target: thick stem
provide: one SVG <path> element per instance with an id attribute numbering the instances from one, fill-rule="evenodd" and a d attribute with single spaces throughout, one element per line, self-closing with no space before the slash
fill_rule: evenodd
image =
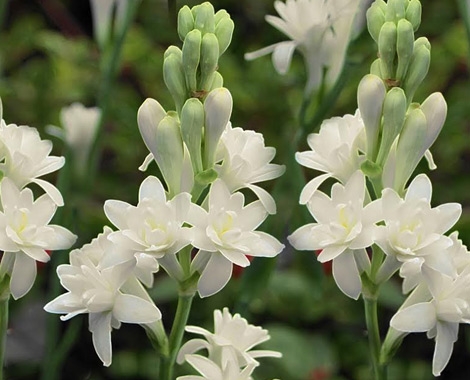
<path id="1" fill-rule="evenodd" d="M 174 380 L 173 373 L 174 366 L 178 352 L 180 348 L 185 328 L 189 315 L 193 298 L 195 293 L 193 292 L 190 293 L 180 290 L 178 301 L 177 309 L 169 340 L 169 355 L 162 359 L 160 371 L 160 380 Z"/>
<path id="2" fill-rule="evenodd" d="M 9 276 L 4 275 L 0 283 L 0 367 L 0 380 L 4 379 L 3 372 L 4 363 L 6 348 L 6 339 L 8 324 L 8 304 L 10 296 L 9 287 Z"/>
<path id="3" fill-rule="evenodd" d="M 364 294 L 363 298 L 364 300 L 366 324 L 368 333 L 369 344 L 375 380 L 386 380 L 387 376 L 386 371 L 386 366 L 380 363 L 381 340 L 380 336 L 377 312 L 377 291 L 375 291 L 370 294 Z"/>

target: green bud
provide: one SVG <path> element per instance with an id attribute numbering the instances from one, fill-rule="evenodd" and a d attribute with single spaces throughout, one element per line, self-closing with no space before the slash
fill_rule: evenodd
<path id="1" fill-rule="evenodd" d="M 197 174 L 195 178 L 196 183 L 201 186 L 206 186 L 213 182 L 217 179 L 218 175 L 216 171 L 212 168 L 210 168 L 206 170 Z"/>
<path id="2" fill-rule="evenodd" d="M 367 11 L 366 14 L 368 31 L 376 43 L 378 43 L 380 30 L 385 22 L 385 15 L 381 6 L 375 1 Z"/>
<path id="3" fill-rule="evenodd" d="M 176 46 L 172 45 L 170 45 L 166 50 L 164 54 L 164 59 L 165 59 L 172 54 L 175 54 L 182 59 L 182 53 L 181 49 Z"/>
<path id="4" fill-rule="evenodd" d="M 182 109 L 180 118 L 182 139 L 189 151 L 193 167 L 194 173 L 200 173 L 203 169 L 201 151 L 201 146 L 205 115 L 204 111 L 204 107 L 200 100 L 196 98 L 190 98 L 185 103 Z"/>
<path id="5" fill-rule="evenodd" d="M 410 63 L 413 52 L 414 44 L 414 33 L 412 24 L 406 19 L 402 19 L 398 22 L 397 29 L 397 50 L 398 62 L 396 74 L 396 79 L 400 81 L 405 77 L 408 67 Z"/>
<path id="6" fill-rule="evenodd" d="M 396 23 L 397 22 L 401 19 L 405 17 L 405 12 L 406 4 L 409 0 L 388 0 L 387 5 L 387 10 L 385 13 L 385 17 L 386 21 L 392 21 Z"/>
<path id="7" fill-rule="evenodd" d="M 213 167 L 215 152 L 221 136 L 226 127 L 231 115 L 233 103 L 231 93 L 225 88 L 217 88 L 210 92 L 204 102 L 205 118 L 204 151 L 204 167 L 207 168 Z"/>
<path id="8" fill-rule="evenodd" d="M 186 85 L 189 91 L 193 92 L 197 91 L 197 70 L 199 65 L 202 37 L 201 33 L 198 29 L 194 29 L 186 35 L 183 45 L 182 52 L 182 56 L 183 68 L 186 81 Z"/>
<path id="9" fill-rule="evenodd" d="M 201 49 L 200 70 L 201 73 L 200 82 L 198 89 L 201 90 L 209 90 L 211 84 L 212 84 L 215 71 L 216 71 L 218 66 L 219 50 L 219 43 L 215 34 L 211 33 L 206 33 L 202 39 Z"/>
<path id="10" fill-rule="evenodd" d="M 374 161 L 377 153 L 378 138 L 380 129 L 383 103 L 386 93 L 386 88 L 381 78 L 372 74 L 368 74 L 362 78 L 361 82 L 359 83 L 357 97 L 358 107 L 365 126 L 367 141 L 367 157 Z"/>
<path id="11" fill-rule="evenodd" d="M 409 102 L 411 102 L 415 93 L 417 89 L 424 79 L 427 74 L 429 68 L 430 62 L 431 57 L 429 48 L 427 48 L 425 44 L 421 44 L 416 49 L 416 43 L 418 40 L 415 42 L 415 46 L 413 54 L 408 70 L 407 74 L 404 81 L 403 88 L 407 96 Z"/>
<path id="12" fill-rule="evenodd" d="M 218 72 L 216 71 L 214 74 L 212 82 L 210 87 L 210 91 L 214 90 L 214 89 L 223 87 L 224 80 L 223 79 L 222 75 Z"/>
<path id="13" fill-rule="evenodd" d="M 407 116 L 398 140 L 396 155 L 396 162 L 394 183 L 393 187 L 397 192 L 402 193 L 409 178 L 425 153 L 420 150 L 421 143 L 426 137 L 427 122 L 425 116 L 421 109 L 417 108 L 410 111 Z"/>
<path id="14" fill-rule="evenodd" d="M 180 191 L 181 178 L 183 162 L 183 142 L 182 142 L 178 120 L 174 117 L 168 115 L 159 122 L 156 132 L 156 138 L 157 150 L 159 153 L 159 157 L 157 163 L 164 178 L 167 184 L 169 192 L 171 196 L 178 194 Z"/>
<path id="15" fill-rule="evenodd" d="M 199 30 L 202 34 L 209 33 L 214 33 L 215 31 L 214 8 L 210 2 L 205 2 L 193 8 L 193 12 L 195 21 L 195 28 Z"/>
<path id="16" fill-rule="evenodd" d="M 429 41 L 426 37 L 419 37 L 414 43 L 414 50 L 415 50 L 421 46 L 425 46 L 428 50 L 431 50 L 431 45 Z"/>
<path id="17" fill-rule="evenodd" d="M 383 76 L 381 70 L 381 60 L 382 59 L 378 58 L 372 62 L 370 69 L 370 73 L 377 76 L 381 78 L 383 78 Z"/>
<path id="18" fill-rule="evenodd" d="M 412 25 L 415 32 L 417 31 L 421 22 L 421 17 L 422 9 L 421 4 L 419 0 L 410 0 L 406 9 L 405 17 Z"/>
<path id="19" fill-rule="evenodd" d="M 175 106 L 178 112 L 180 111 L 182 106 L 187 98 L 187 89 L 186 87 L 182 61 L 182 55 L 175 53 L 173 54 L 168 54 L 164 60 L 163 67 L 163 75 L 164 81 L 169 91 L 172 96 L 175 103 Z"/>
<path id="20" fill-rule="evenodd" d="M 383 165 L 384 162 L 388 155 L 393 142 L 400 132 L 404 122 L 407 109 L 407 99 L 403 90 L 398 87 L 394 87 L 386 94 L 383 107 L 383 122 L 381 143 L 377 159 L 378 165 Z"/>
<path id="21" fill-rule="evenodd" d="M 219 48 L 219 56 L 221 56 L 226 50 L 230 44 L 232 38 L 234 27 L 234 22 L 229 18 L 223 18 L 217 25 L 215 29 L 215 34 L 218 40 Z"/>
<path id="22" fill-rule="evenodd" d="M 194 23 L 194 18 L 190 9 L 187 5 L 184 5 L 180 10 L 178 14 L 178 24 L 177 28 L 180 39 L 184 42 L 184 40 L 186 36 L 190 31 L 194 29 L 195 21 Z"/>
<path id="23" fill-rule="evenodd" d="M 230 16 L 228 12 L 226 10 L 222 9 L 215 13 L 214 19 L 215 25 L 217 28 L 217 24 L 222 20 L 225 18 L 230 18 Z"/>
<path id="24" fill-rule="evenodd" d="M 387 21 L 382 27 L 380 31 L 379 38 L 378 48 L 380 59 L 380 68 L 383 75 L 383 80 L 390 79 L 395 79 L 395 72 L 394 63 L 396 54 L 397 36 L 397 28 L 395 22 Z"/>

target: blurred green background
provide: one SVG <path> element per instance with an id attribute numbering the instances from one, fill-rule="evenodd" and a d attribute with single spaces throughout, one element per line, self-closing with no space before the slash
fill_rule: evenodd
<path id="1" fill-rule="evenodd" d="M 265 346 L 284 353 L 283 360 L 264 360 L 254 374 L 258 380 L 277 378 L 288 380 L 371 379 L 362 303 L 349 300 L 337 289 L 329 274 L 325 275 L 310 252 L 295 253 L 288 246 L 277 261 L 257 262 L 244 274 L 233 279 L 222 292 L 208 299 L 195 300 L 189 322 L 212 329 L 212 310 L 227 306 L 233 311 L 239 311 L 253 323 L 269 329 L 272 338 Z M 59 125 L 59 110 L 75 101 L 94 107 L 100 83 L 99 52 L 93 40 L 89 3 L 85 0 L 10 0 L 7 4 L 0 27 L 0 94 L 3 104 L 3 116 L 7 123 L 24 124 L 38 128 L 43 138 L 53 139 L 56 155 L 63 155 L 63 142 L 45 134 L 47 124 Z M 136 117 L 138 107 L 148 97 L 155 98 L 168 110 L 173 102 L 163 82 L 162 71 L 163 53 L 170 44 L 181 45 L 165 0 L 142 0 L 136 18 L 125 41 L 122 58 L 104 126 L 99 172 L 93 181 L 86 181 L 87 192 L 80 196 L 84 185 L 68 178 L 71 189 L 65 196 L 64 214 L 71 230 L 79 236 L 78 247 L 98 234 L 106 222 L 102 207 L 105 199 L 118 199 L 136 204 L 139 185 L 146 175 L 137 170 L 147 153 L 138 131 Z M 275 71 L 269 56 L 246 63 L 243 54 L 287 38 L 264 21 L 265 14 L 275 14 L 272 0 L 212 0 L 215 10 L 225 8 L 236 24 L 231 48 L 221 58 L 219 70 L 234 98 L 232 125 L 264 133 L 266 144 L 277 148 L 276 163 L 286 163 L 288 172 L 294 170 L 287 143 L 295 132 L 305 76 L 302 58 L 296 54 L 288 74 L 280 77 Z M 459 201 L 463 206 L 463 216 L 457 227 L 464 243 L 470 243 L 470 91 L 468 41 L 456 1 L 423 0 L 423 21 L 417 35 L 428 37 L 432 45 L 432 61 L 428 76 L 415 98 L 422 102 L 431 92 L 442 91 L 450 110 L 443 131 L 432 149 L 438 169 L 430 174 L 434 188 L 433 205 Z M 156 379 L 154 354 L 140 326 L 126 325 L 113 332 L 113 365 L 104 369 L 94 352 L 85 316 L 77 316 L 75 324 L 79 331 L 59 377 L 63 379 Z M 27 296 L 11 305 L 6 374 L 8 379 L 38 379 L 44 362 L 45 319 L 59 316 L 46 316 L 42 309 L 53 272 L 48 265 L 42 267 L 34 288 Z M 372 40 L 365 31 L 350 46 L 344 88 L 336 103 L 328 109 L 327 117 L 356 112 L 356 86 L 377 54 Z M 423 333 L 406 337 L 390 369 L 390 379 L 430 379 L 434 342 L 427 340 Z M 282 240 L 300 224 L 305 211 L 297 205 L 298 192 L 288 181 L 265 185 L 273 192 L 278 204 L 278 215 L 269 218 L 264 228 Z M 470 330 L 462 325 L 452 358 L 441 379 L 470 379 Z M 151 293 L 169 325 L 175 310 L 176 287 L 160 272 Z M 403 300 L 398 279 L 389 284 L 382 293 L 380 316 L 384 334 L 390 318 Z M 253 280 L 263 273 L 263 266 L 275 267 L 274 273 L 258 288 L 250 289 Z M 198 1 L 179 1 L 177 5 L 196 5 Z M 154 164 L 146 174 L 157 174 Z M 429 172 L 423 163 L 418 170 Z M 176 374 L 189 373 L 187 367 Z M 65 332 L 70 322 L 62 323 Z M 309 179 L 315 173 L 304 172 Z"/>

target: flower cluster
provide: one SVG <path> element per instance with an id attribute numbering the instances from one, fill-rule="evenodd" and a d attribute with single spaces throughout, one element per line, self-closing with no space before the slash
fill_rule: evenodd
<path id="1" fill-rule="evenodd" d="M 30 290 L 34 283 L 36 276 L 36 261 L 47 262 L 51 259 L 46 251 L 71 248 L 77 237 L 63 227 L 49 224 L 58 206 L 63 206 L 63 200 L 60 191 L 49 182 L 39 177 L 54 172 L 63 166 L 65 161 L 63 157 L 50 156 L 52 145 L 51 141 L 41 139 L 37 130 L 28 126 L 18 126 L 14 124 L 6 124 L 0 114 L 0 169 L 2 176 L 0 183 L 1 208 L 0 215 L 0 249 L 4 252 L 0 264 L 0 275 L 2 279 L 7 275 L 10 279 L 10 292 L 15 299 L 22 297 Z M 46 192 L 35 200 L 32 190 L 27 186 L 33 183 L 41 187 Z"/>
<path id="2" fill-rule="evenodd" d="M 251 380 L 251 374 L 259 363 L 256 359 L 263 357 L 274 357 L 278 358 L 282 356 L 279 352 L 263 350 L 252 350 L 252 348 L 270 339 L 267 331 L 257 326 L 249 325 L 246 319 L 242 318 L 239 314 L 231 315 L 226 307 L 222 310 L 214 310 L 214 333 L 196 326 L 187 326 L 186 331 L 201 335 L 206 339 L 193 339 L 187 342 L 181 347 L 177 359 L 179 363 L 188 362 L 203 376 L 182 376 L 177 380 Z M 201 350 L 207 350 L 208 358 L 196 353 Z"/>

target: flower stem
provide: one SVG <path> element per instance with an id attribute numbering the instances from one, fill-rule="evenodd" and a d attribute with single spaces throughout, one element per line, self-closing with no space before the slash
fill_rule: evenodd
<path id="1" fill-rule="evenodd" d="M 386 366 L 380 363 L 381 340 L 380 336 L 377 312 L 377 305 L 378 291 L 377 287 L 367 290 L 373 290 L 370 292 L 364 291 L 363 297 L 364 301 L 366 323 L 368 334 L 369 344 L 375 380 L 386 380 L 387 376 L 386 371 Z"/>
<path id="2" fill-rule="evenodd" d="M 189 315 L 193 298 L 195 293 L 193 292 L 187 292 L 182 289 L 180 289 L 177 308 L 175 317 L 171 331 L 169 341 L 169 355 L 163 358 L 162 363 L 161 361 L 160 375 L 159 379 L 164 380 L 174 380 L 173 373 L 174 366 L 178 352 L 180 348 L 185 328 Z"/>
<path id="3" fill-rule="evenodd" d="M 6 348 L 6 339 L 8 324 L 8 304 L 10 296 L 9 288 L 9 284 L 10 276 L 4 275 L 0 282 L 0 367 L 0 380 L 4 379 L 3 372 L 4 363 Z"/>

